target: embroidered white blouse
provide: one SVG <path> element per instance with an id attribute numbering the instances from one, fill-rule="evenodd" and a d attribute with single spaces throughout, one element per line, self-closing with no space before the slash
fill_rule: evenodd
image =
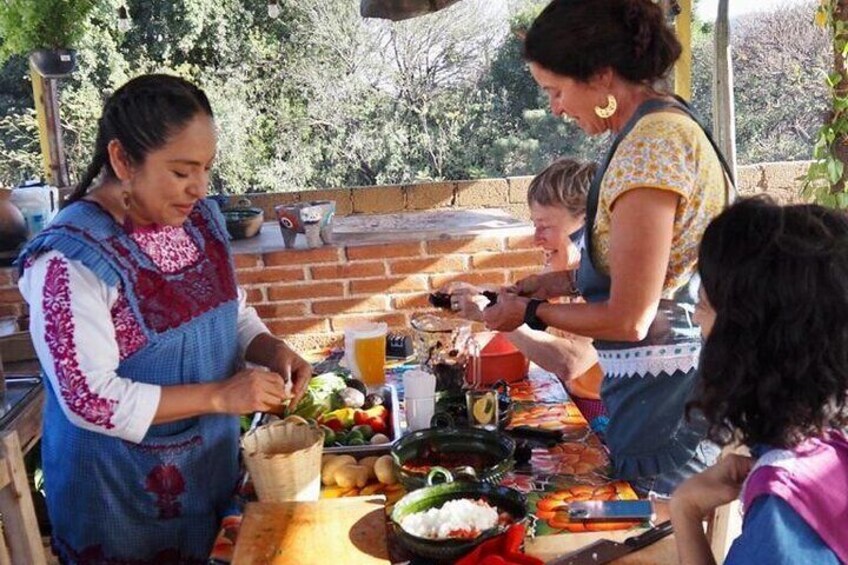
<path id="1" fill-rule="evenodd" d="M 138 443 L 142 440 L 151 424 L 160 400 L 161 387 L 121 377 L 117 372 L 120 361 L 144 346 L 146 338 L 134 318 L 121 288 L 108 286 L 80 262 L 67 259 L 61 252 L 52 251 L 39 256 L 26 267 L 19 281 L 19 289 L 30 306 L 30 333 L 43 370 L 57 394 L 57 398 L 68 420 L 81 428 Z M 200 257 L 199 250 L 182 227 L 138 228 L 131 236 L 163 272 L 173 272 L 194 264 Z M 253 308 L 247 305 L 245 291 L 238 289 L 238 336 L 241 355 L 256 336 L 269 331 Z M 104 411 L 112 414 L 106 419 L 98 417 Z"/>

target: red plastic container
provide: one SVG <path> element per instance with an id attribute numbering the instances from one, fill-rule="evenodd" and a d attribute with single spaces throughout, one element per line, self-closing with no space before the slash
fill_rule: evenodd
<path id="1" fill-rule="evenodd" d="M 501 380 L 509 383 L 523 379 L 527 375 L 529 368 L 529 360 L 508 339 L 505 334 L 498 332 L 481 332 L 473 335 L 481 346 L 481 369 L 482 385 L 491 385 Z M 469 382 L 473 382 L 473 364 L 469 363 L 466 377 Z"/>

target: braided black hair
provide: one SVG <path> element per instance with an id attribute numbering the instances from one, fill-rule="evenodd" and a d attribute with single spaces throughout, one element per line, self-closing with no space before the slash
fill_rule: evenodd
<path id="1" fill-rule="evenodd" d="M 136 164 L 142 164 L 149 153 L 163 146 L 172 134 L 184 126 L 200 112 L 213 117 L 212 109 L 204 92 L 193 84 L 179 77 L 162 74 L 150 74 L 137 77 L 127 82 L 112 94 L 106 103 L 98 123 L 98 130 L 93 157 L 81 179 L 68 199 L 69 204 L 83 198 L 96 178 L 103 172 L 108 178 L 115 176 L 108 154 L 108 145 L 114 139 L 118 140 L 131 161 Z"/>

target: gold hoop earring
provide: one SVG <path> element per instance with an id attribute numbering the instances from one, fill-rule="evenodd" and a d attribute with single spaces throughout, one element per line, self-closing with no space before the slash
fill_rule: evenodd
<path id="1" fill-rule="evenodd" d="M 607 106 L 603 107 L 595 106 L 594 110 L 597 116 L 603 119 L 608 119 L 614 115 L 617 110 L 617 101 L 615 97 L 610 93 L 607 98 Z"/>

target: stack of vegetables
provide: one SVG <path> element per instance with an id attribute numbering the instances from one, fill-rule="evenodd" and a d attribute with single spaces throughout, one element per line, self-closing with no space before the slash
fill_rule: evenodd
<path id="1" fill-rule="evenodd" d="M 331 371 L 312 378 L 305 394 L 293 413 L 321 425 L 325 435 L 324 447 L 339 446 L 376 445 L 390 442 L 389 434 L 390 411 L 383 404 L 383 396 L 373 393 L 369 394 L 365 385 L 355 378 L 345 378 Z"/>

